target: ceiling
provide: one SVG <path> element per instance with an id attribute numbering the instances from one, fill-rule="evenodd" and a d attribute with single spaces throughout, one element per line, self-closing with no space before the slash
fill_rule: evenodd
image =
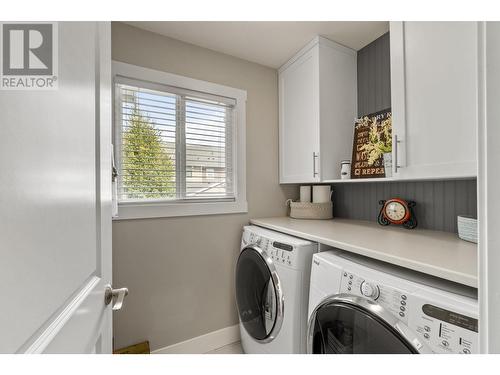
<path id="1" fill-rule="evenodd" d="M 316 36 L 320 35 L 356 50 L 360 49 L 388 31 L 388 22 L 355 21 L 300 22 L 197 22 L 163 21 L 165 22 L 126 22 L 133 26 L 199 46 L 274 68 L 278 68 L 306 44 Z"/>

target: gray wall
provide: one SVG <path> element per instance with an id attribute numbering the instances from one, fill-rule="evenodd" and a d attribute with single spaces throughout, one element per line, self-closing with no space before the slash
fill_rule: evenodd
<path id="1" fill-rule="evenodd" d="M 447 181 L 389 182 L 376 183 L 372 182 L 338 184 L 333 187 L 334 216 L 345 218 L 376 221 L 379 210 L 378 200 L 387 199 L 393 197 L 398 197 L 416 201 L 417 205 L 415 209 L 419 227 L 450 232 L 457 232 L 456 216 L 462 214 L 477 216 L 477 206 L 476 180 L 451 180 Z M 358 51 L 358 115 L 360 116 L 380 111 L 391 107 L 390 66 L 390 46 L 389 32 Z"/>
<path id="2" fill-rule="evenodd" d="M 142 30 L 120 23 L 112 23 L 112 58 L 116 60 L 247 90 L 247 186 L 248 214 L 119 221 L 113 222 L 113 256 L 114 286 L 129 286 L 130 292 L 124 309 L 114 314 L 115 347 L 121 347 L 148 339 L 153 350 L 238 323 L 233 290 L 234 268 L 239 250 L 241 229 L 252 217 L 285 216 L 285 199 L 297 196 L 297 186 L 280 186 L 278 182 L 278 100 L 277 71 L 272 69 Z"/>
<path id="3" fill-rule="evenodd" d="M 366 115 L 386 109 L 391 107 L 390 63 L 390 46 L 389 33 L 386 33 L 374 41 L 358 51 L 357 65 L 358 85 L 358 116 Z"/>
<path id="4" fill-rule="evenodd" d="M 367 183 L 337 184 L 333 187 L 334 217 L 376 221 L 380 207 L 377 201 L 397 197 L 417 201 L 415 211 L 418 222 L 418 227 L 449 232 L 457 232 L 457 215 L 472 215 L 477 218 L 477 207 L 476 180 L 465 180 L 429 181 Z"/>

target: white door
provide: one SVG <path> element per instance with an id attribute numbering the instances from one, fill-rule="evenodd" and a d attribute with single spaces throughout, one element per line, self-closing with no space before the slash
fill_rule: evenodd
<path id="1" fill-rule="evenodd" d="M 477 22 L 391 22 L 391 78 L 393 121 L 393 145 L 393 164 L 401 166 L 394 174 L 396 178 L 434 178 L 473 177 L 477 176 L 477 54 Z"/>
<path id="2" fill-rule="evenodd" d="M 111 101 L 110 23 L 79 22 L 58 24 L 58 89 L 51 91 L 0 91 L 0 304 L 0 353 L 111 353 L 112 347 L 111 306 L 104 303 L 104 287 L 111 282 L 111 189 L 110 185 Z"/>
<path id="3" fill-rule="evenodd" d="M 279 72 L 279 136 L 280 183 L 315 182 L 320 181 L 319 139 L 319 48 L 317 45 Z"/>
<path id="4" fill-rule="evenodd" d="M 481 110 L 479 114 L 479 158 L 478 191 L 479 247 L 479 291 L 480 313 L 479 325 L 480 329 L 480 345 L 482 353 L 500 353 L 500 230 L 500 218 L 498 214 L 500 210 L 500 175 L 497 168 L 500 163 L 500 148 L 497 143 L 500 138 L 500 107 L 497 102 L 500 97 L 500 34 L 500 22 L 488 22 L 480 24 L 480 49 L 479 80 L 480 84 L 479 97 L 479 106 Z"/>

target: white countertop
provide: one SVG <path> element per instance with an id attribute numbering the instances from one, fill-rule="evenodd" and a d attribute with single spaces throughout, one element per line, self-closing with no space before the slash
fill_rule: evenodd
<path id="1" fill-rule="evenodd" d="M 456 234 L 422 229 L 409 230 L 401 227 L 389 226 L 381 226 L 375 222 L 362 221 L 343 219 L 321 220 L 306 220 L 292 219 L 288 217 L 272 217 L 274 218 L 252 219 L 252 224 L 292 235 L 393 264 L 455 282 L 477 288 L 477 245 L 460 239 Z"/>

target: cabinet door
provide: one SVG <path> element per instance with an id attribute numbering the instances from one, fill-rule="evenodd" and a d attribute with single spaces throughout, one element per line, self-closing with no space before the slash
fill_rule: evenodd
<path id="1" fill-rule="evenodd" d="M 399 178 L 438 178 L 471 177 L 477 175 L 476 161 L 477 93 L 477 22 L 391 22 L 391 77 L 394 136 L 393 145 L 394 175 Z"/>
<path id="2" fill-rule="evenodd" d="M 280 131 L 279 135 L 280 143 L 280 183 L 294 183 L 315 182 L 320 180 L 319 141 L 319 77 L 318 49 L 316 45 L 279 73 L 279 117 Z"/>

